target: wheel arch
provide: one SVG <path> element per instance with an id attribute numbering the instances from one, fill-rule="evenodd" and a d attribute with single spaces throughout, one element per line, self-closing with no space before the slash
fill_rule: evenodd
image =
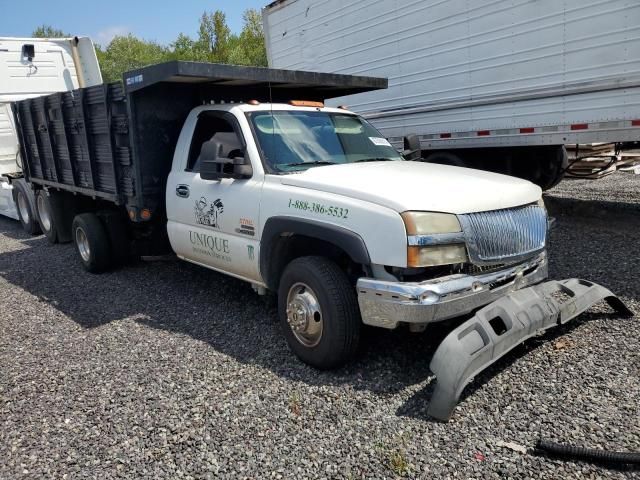
<path id="1" fill-rule="evenodd" d="M 307 219 L 283 216 L 275 216 L 267 220 L 262 231 L 259 262 L 260 272 L 264 281 L 270 289 L 276 290 L 281 272 L 289 261 L 300 256 L 288 251 L 291 238 L 302 237 L 329 244 L 343 252 L 352 262 L 366 267 L 371 263 L 369 253 L 362 237 L 356 233 L 343 227 Z"/>

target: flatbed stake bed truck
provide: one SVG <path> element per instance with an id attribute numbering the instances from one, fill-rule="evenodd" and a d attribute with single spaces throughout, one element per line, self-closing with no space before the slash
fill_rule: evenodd
<path id="1" fill-rule="evenodd" d="M 446 419 L 471 374 L 488 365 L 529 336 L 556 323 L 560 315 L 565 322 L 602 297 L 624 310 L 609 291 L 592 284 L 557 282 L 537 285 L 547 277 L 547 215 L 538 185 L 516 178 L 458 167 L 408 161 L 364 119 L 344 109 L 323 107 L 324 99 L 386 87 L 386 79 L 186 62 L 169 62 L 125 73 L 123 84 L 102 85 L 16 102 L 13 107 L 28 180 L 39 189 L 47 207 L 45 233 L 51 241 L 74 241 L 82 264 L 89 272 L 102 272 L 135 256 L 174 252 L 178 257 L 251 283 L 258 292 L 277 291 L 280 323 L 289 346 L 301 360 L 317 368 L 334 368 L 347 362 L 356 352 L 362 323 L 392 329 L 404 323 L 419 331 L 430 323 L 465 315 L 484 307 L 443 344 L 432 365 L 443 381 L 431 413 Z M 545 305 L 540 316 L 532 315 L 527 326 L 517 306 L 537 304 Z M 570 292 L 571 300 L 553 310 L 549 295 L 559 290 Z M 488 319 L 478 315 L 498 302 L 512 301 Z"/>

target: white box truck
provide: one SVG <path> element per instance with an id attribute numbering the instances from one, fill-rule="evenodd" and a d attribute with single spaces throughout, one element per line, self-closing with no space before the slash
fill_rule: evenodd
<path id="1" fill-rule="evenodd" d="M 26 231 L 32 234 L 40 232 L 35 199 L 32 189 L 23 178 L 19 146 L 13 117 L 10 106 L 11 102 L 54 92 L 67 91 L 80 87 L 86 87 L 103 83 L 93 44 L 89 38 L 82 37 L 46 39 L 40 38 L 16 38 L 0 37 L 0 214 L 20 221 Z"/>
<path id="2" fill-rule="evenodd" d="M 547 190 L 561 179 L 567 164 L 565 145 L 600 142 L 621 144 L 640 141 L 640 3 L 635 0 L 522 0 L 374 1 L 347 2 L 340 0 L 280 0 L 263 9 L 263 18 L 269 63 L 272 67 L 388 77 L 390 88 L 331 101 L 333 105 L 345 104 L 372 122 L 394 145 L 401 145 L 404 135 L 417 134 L 425 161 L 485 169 L 527 178 Z"/>

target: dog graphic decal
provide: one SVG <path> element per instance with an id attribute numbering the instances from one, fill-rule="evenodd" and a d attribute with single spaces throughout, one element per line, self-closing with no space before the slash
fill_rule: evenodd
<path id="1" fill-rule="evenodd" d="M 195 204 L 195 215 L 196 223 L 203 225 L 210 226 L 214 228 L 220 228 L 220 223 L 221 217 L 224 211 L 224 206 L 222 202 L 219 198 L 209 204 L 209 203 L 205 197 L 201 197 Z"/>

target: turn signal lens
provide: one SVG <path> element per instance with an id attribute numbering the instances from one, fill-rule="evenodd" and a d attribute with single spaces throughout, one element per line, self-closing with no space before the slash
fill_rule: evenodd
<path id="1" fill-rule="evenodd" d="M 408 211 L 401 214 L 405 224 L 406 230 L 408 235 L 419 235 L 449 233 L 461 232 L 461 226 L 456 215 L 436 212 L 412 212 Z"/>
<path id="2" fill-rule="evenodd" d="M 467 262 L 467 254 L 465 244 L 454 244 L 452 245 L 422 246 L 409 246 L 407 252 L 407 267 L 423 267 L 445 265 Z"/>

